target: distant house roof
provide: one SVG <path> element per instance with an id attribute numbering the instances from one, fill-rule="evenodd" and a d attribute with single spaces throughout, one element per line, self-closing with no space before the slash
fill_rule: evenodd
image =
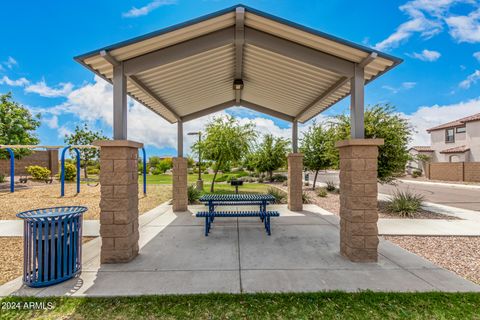
<path id="1" fill-rule="evenodd" d="M 452 148 L 446 149 L 440 152 L 441 153 L 445 154 L 448 153 L 463 153 L 470 150 L 467 146 L 463 145 L 461 146 L 454 147 Z"/>
<path id="2" fill-rule="evenodd" d="M 415 150 L 419 152 L 431 152 L 435 151 L 430 147 L 432 146 L 414 146 L 409 149 L 411 150 Z"/>
<path id="3" fill-rule="evenodd" d="M 476 121 L 480 121 L 480 113 L 479 113 L 459 119 L 440 125 L 426 130 L 428 132 L 454 127 L 461 126 L 468 122 Z"/>

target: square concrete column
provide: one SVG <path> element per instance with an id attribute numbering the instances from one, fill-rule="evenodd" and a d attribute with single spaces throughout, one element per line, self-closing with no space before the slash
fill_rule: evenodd
<path id="1" fill-rule="evenodd" d="M 340 251 L 342 255 L 355 262 L 377 262 L 378 233 L 377 224 L 378 219 L 377 202 L 377 178 L 378 146 L 383 144 L 383 139 L 352 139 L 337 142 L 336 146 L 339 148 L 340 160 Z"/>
<path id="2" fill-rule="evenodd" d="M 173 211 L 178 212 L 187 211 L 188 200 L 187 189 L 187 159 L 182 157 L 173 158 L 173 167 L 172 171 L 173 177 L 172 176 L 173 184 Z"/>
<path id="3" fill-rule="evenodd" d="M 302 197 L 303 189 L 302 183 L 303 161 L 303 154 L 299 153 L 290 153 L 287 158 L 288 162 L 288 196 L 287 194 L 288 202 L 288 209 L 292 211 L 302 211 L 303 207 L 303 201 Z"/>
<path id="4" fill-rule="evenodd" d="M 101 263 L 121 263 L 130 261 L 137 256 L 139 248 L 138 243 L 139 238 L 138 211 L 138 148 L 143 147 L 143 144 L 126 140 L 113 140 L 111 141 L 100 141 L 93 143 L 101 147 L 100 152 L 100 180 L 101 188 L 100 211 L 100 235 L 102 239 L 101 256 Z"/>

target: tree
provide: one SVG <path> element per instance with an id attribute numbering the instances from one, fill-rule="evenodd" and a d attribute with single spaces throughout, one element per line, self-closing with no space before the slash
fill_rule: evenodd
<path id="1" fill-rule="evenodd" d="M 173 168 L 173 159 L 171 158 L 164 158 L 158 163 L 156 167 L 163 173 L 164 173 L 168 170 L 172 168 Z"/>
<path id="2" fill-rule="evenodd" d="M 107 140 L 108 138 L 103 135 L 102 131 L 96 131 L 89 129 L 88 124 L 86 123 L 82 126 L 76 126 L 73 133 L 69 135 L 65 135 L 64 142 L 69 145 L 91 145 L 94 141 L 99 140 Z M 81 148 L 79 150 L 83 161 L 84 173 L 84 177 L 87 178 L 88 177 L 87 170 L 88 165 L 91 160 L 99 156 L 99 150 L 96 148 Z"/>
<path id="3" fill-rule="evenodd" d="M 224 117 L 217 117 L 207 124 L 205 130 L 205 137 L 202 141 L 198 141 L 192 146 L 192 150 L 198 155 L 198 151 L 201 150 L 203 159 L 212 161 L 214 165 L 214 175 L 210 190 L 210 192 L 214 192 L 214 183 L 219 169 L 224 167 L 231 161 L 243 159 L 251 148 L 251 141 L 256 137 L 256 133 L 251 122 L 243 125 L 238 122 L 233 116 L 226 116 Z"/>
<path id="4" fill-rule="evenodd" d="M 378 180 L 382 183 L 390 182 L 397 176 L 403 173 L 409 157 L 407 146 L 411 138 L 412 129 L 407 120 L 397 113 L 394 107 L 388 104 L 378 104 L 373 106 L 367 107 L 364 118 L 365 126 L 365 138 L 381 138 L 385 141 L 384 145 L 379 147 L 378 168 Z M 336 140 L 342 140 L 350 138 L 350 117 L 346 115 L 341 115 L 336 117 L 335 125 L 336 133 Z"/>
<path id="5" fill-rule="evenodd" d="M 289 141 L 283 138 L 275 138 L 270 134 L 266 134 L 262 142 L 255 153 L 255 159 L 254 161 L 256 169 L 260 172 L 268 172 L 270 181 L 273 181 L 273 171 L 278 169 L 286 164 L 286 155 L 289 149 Z"/>
<path id="6" fill-rule="evenodd" d="M 29 110 L 12 99 L 12 94 L 10 93 L 0 95 L 0 144 L 13 145 L 37 145 L 40 141 L 34 132 L 40 125 L 40 115 L 33 116 Z M 15 156 L 20 158 L 30 153 L 29 149 L 20 149 L 15 151 Z M 8 158 L 8 154 L 5 150 L 0 150 L 0 159 L 4 159 Z"/>
<path id="7" fill-rule="evenodd" d="M 300 149 L 304 156 L 303 160 L 305 168 L 315 172 L 313 184 L 313 191 L 315 188 L 319 170 L 325 170 L 335 165 L 337 156 L 334 144 L 335 142 L 335 132 L 333 127 L 324 128 L 321 124 L 317 124 L 314 122 L 307 132 L 304 133 L 301 143 Z"/>

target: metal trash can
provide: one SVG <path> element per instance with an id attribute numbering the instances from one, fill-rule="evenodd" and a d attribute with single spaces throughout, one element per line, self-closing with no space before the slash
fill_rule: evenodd
<path id="1" fill-rule="evenodd" d="M 82 206 L 67 206 L 63 207 L 57 207 L 38 209 L 22 212 L 16 216 L 24 220 L 24 259 L 23 282 L 30 287 L 42 287 L 56 284 L 71 278 L 79 274 L 81 270 L 82 244 L 82 219 L 83 215 L 88 209 Z"/>

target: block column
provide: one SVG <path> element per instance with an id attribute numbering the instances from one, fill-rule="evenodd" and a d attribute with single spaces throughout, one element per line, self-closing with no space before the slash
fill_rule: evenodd
<path id="1" fill-rule="evenodd" d="M 172 171 L 173 177 L 172 176 L 173 184 L 173 211 L 176 212 L 187 211 L 188 200 L 187 189 L 187 159 L 182 157 L 173 158 L 173 167 Z"/>
<path id="2" fill-rule="evenodd" d="M 302 183 L 303 161 L 303 153 L 290 153 L 287 158 L 288 162 L 288 209 L 292 211 L 302 211 L 303 207 L 302 191 Z"/>
<path id="3" fill-rule="evenodd" d="M 378 233 L 377 224 L 378 219 L 377 202 L 377 178 L 378 146 L 383 145 L 383 139 L 352 139 L 337 142 L 336 146 L 339 148 L 340 160 L 340 251 L 342 255 L 354 262 L 377 262 Z"/>
<path id="4" fill-rule="evenodd" d="M 139 248 L 138 245 L 139 236 L 138 211 L 138 148 L 143 147 L 143 144 L 126 140 L 113 140 L 111 141 L 98 141 L 93 144 L 101 147 L 100 152 L 100 180 L 101 188 L 100 211 L 100 235 L 102 240 L 101 255 L 101 263 L 121 263 L 130 261 L 137 256 Z"/>

